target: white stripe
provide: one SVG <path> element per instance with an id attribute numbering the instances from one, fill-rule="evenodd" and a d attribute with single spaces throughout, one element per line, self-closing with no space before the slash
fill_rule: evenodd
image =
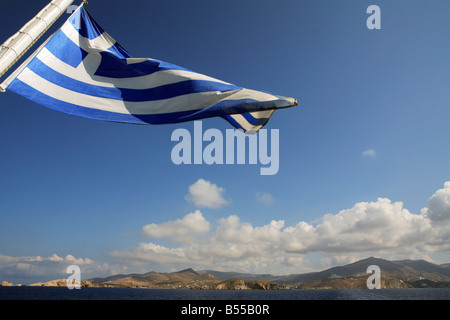
<path id="1" fill-rule="evenodd" d="M 275 110 L 276 109 L 271 109 L 273 110 L 265 110 L 261 111 L 251 112 L 249 114 L 256 119 L 266 118 L 270 118 L 271 116 Z"/>
<path id="2" fill-rule="evenodd" d="M 115 78 L 98 76 L 94 75 L 101 61 L 101 56 L 97 54 L 89 54 L 76 69 L 60 60 L 51 53 L 47 48 L 43 48 L 41 52 L 36 57 L 48 67 L 59 73 L 68 77 L 85 83 L 103 87 L 113 87 L 135 89 L 146 89 L 192 79 L 197 80 L 205 80 L 218 82 L 227 84 L 227 83 L 195 72 L 182 70 L 166 70 L 160 71 L 144 76 L 129 78 Z"/>
<path id="3" fill-rule="evenodd" d="M 214 104 L 226 98 L 237 91 L 221 92 L 193 93 L 162 100 L 139 102 L 133 102 L 104 98 L 96 97 L 72 91 L 61 87 L 50 82 L 31 71 L 30 69 L 26 68 L 22 72 L 17 78 L 33 88 L 48 96 L 67 103 L 76 104 L 83 107 L 118 113 L 142 115 L 147 114 L 160 114 L 183 111 L 202 109 Z"/>
<path id="4" fill-rule="evenodd" d="M 101 51 L 106 51 L 112 46 L 117 42 L 108 34 L 109 33 L 104 32 L 100 35 L 94 39 L 89 39 L 79 34 L 79 33 L 69 21 L 68 21 L 61 27 L 61 31 L 75 44 L 80 47 L 87 52 L 91 52 L 96 50 Z"/>
<path id="5" fill-rule="evenodd" d="M 80 35 L 71 23 L 67 22 L 60 28 L 72 42 L 84 50 L 91 54 L 94 48 L 95 49 L 94 53 L 99 53 L 96 51 L 109 51 L 107 50 L 117 42 L 107 33 L 104 32 L 96 38 L 91 40 Z M 168 73 L 178 74 L 185 78 L 178 81 L 182 81 L 188 79 L 207 80 L 226 84 L 230 84 L 230 83 L 201 74 L 190 71 L 178 70 L 172 70 Z M 147 76 L 137 77 L 120 79 L 104 77 L 97 77 L 102 81 L 121 80 L 123 83 L 127 83 L 128 79 L 144 78 L 144 84 Z M 139 63 L 148 60 L 158 61 L 159 60 L 148 58 L 127 58 L 126 60 L 128 64 Z M 173 83 L 174 81 L 170 80 L 166 83 Z M 100 63 L 98 60 L 96 71 Z M 144 88 L 152 88 L 150 87 L 141 87 Z M 133 84 L 130 84 L 130 89 Z M 93 75 L 94 71 L 90 74 Z"/>
<path id="6" fill-rule="evenodd" d="M 245 131 L 252 130 L 258 131 L 258 130 L 264 126 L 260 125 L 255 126 L 251 124 L 240 114 L 234 114 L 232 115 L 228 115 L 230 116 L 243 128 L 244 128 Z"/>
<path id="7" fill-rule="evenodd" d="M 277 102 L 280 101 L 280 98 L 270 94 L 254 90 L 243 88 L 242 90 L 238 91 L 227 99 L 228 100 L 229 100 L 251 99 L 263 102 L 266 101 L 273 101 Z"/>

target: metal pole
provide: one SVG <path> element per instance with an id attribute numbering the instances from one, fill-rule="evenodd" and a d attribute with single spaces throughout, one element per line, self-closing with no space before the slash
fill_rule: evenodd
<path id="1" fill-rule="evenodd" d="M 32 19 L 27 23 L 15 34 L 0 46 L 0 77 L 8 71 L 22 56 L 47 30 L 73 2 L 75 0 L 53 0 Z"/>

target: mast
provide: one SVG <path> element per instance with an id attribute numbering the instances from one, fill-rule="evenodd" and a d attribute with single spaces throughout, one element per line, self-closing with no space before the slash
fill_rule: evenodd
<path id="1" fill-rule="evenodd" d="M 45 7 L 32 19 L 27 23 L 15 34 L 6 41 L 0 46 L 0 77 L 8 71 L 23 55 L 47 30 L 73 2 L 75 0 L 53 0 Z"/>

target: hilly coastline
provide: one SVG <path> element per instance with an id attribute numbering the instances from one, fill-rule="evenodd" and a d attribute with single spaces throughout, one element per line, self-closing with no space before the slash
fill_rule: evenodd
<path id="1" fill-rule="evenodd" d="M 381 271 L 381 288 L 450 288 L 450 264 L 437 265 L 423 260 L 405 260 L 393 261 L 371 257 L 347 265 L 334 267 L 318 272 L 277 276 L 269 274 L 252 274 L 233 272 L 223 272 L 211 270 L 196 271 L 191 268 L 171 273 L 150 272 L 143 274 L 114 275 L 109 277 L 88 279 L 81 282 L 82 287 L 148 288 L 169 289 L 249 290 L 311 289 L 360 289 L 367 288 L 366 281 L 370 275 L 366 271 L 369 265 L 378 265 Z M 43 283 L 36 283 L 29 286 L 66 286 L 66 279 L 59 279 Z M 13 285 L 4 282 L 1 285 Z"/>

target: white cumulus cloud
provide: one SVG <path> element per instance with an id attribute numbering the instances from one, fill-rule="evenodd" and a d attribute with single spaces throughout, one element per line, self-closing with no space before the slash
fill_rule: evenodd
<path id="1" fill-rule="evenodd" d="M 450 221 L 450 180 L 444 184 L 444 188 L 440 189 L 433 194 L 428 201 L 428 208 L 423 209 L 422 212 L 425 215 L 430 219 L 437 222 L 442 221 Z"/>
<path id="2" fill-rule="evenodd" d="M 216 185 L 206 180 L 200 178 L 193 184 L 188 188 L 189 193 L 186 195 L 185 199 L 193 204 L 198 207 L 203 207 L 215 209 L 221 208 L 229 203 L 228 201 L 224 199 L 223 195 L 225 191 L 223 188 Z"/>
<path id="3" fill-rule="evenodd" d="M 148 237 L 157 238 L 162 238 L 166 237 L 175 239 L 179 241 L 185 241 L 190 239 L 194 235 L 206 233 L 210 230 L 210 223 L 205 219 L 200 211 L 197 210 L 192 213 L 188 214 L 182 218 L 174 221 L 170 221 L 159 224 L 154 224 L 154 223 L 146 225 L 142 228 L 142 233 Z"/>

